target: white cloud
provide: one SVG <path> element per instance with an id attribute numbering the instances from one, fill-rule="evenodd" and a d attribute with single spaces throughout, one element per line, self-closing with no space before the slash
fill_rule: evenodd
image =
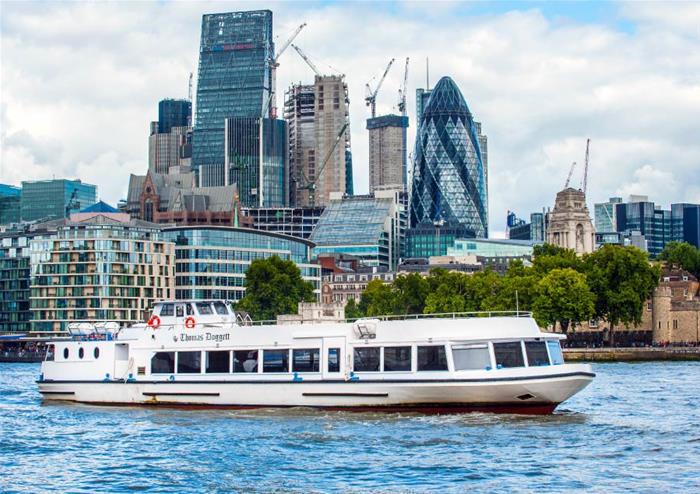
<path id="1" fill-rule="evenodd" d="M 418 4 L 354 3 L 319 4 L 311 3 L 215 3 L 181 2 L 147 3 L 14 3 L 3 3 L 1 59 L 2 145 L 0 181 L 14 183 L 24 179 L 77 176 L 98 184 L 101 197 L 111 202 L 125 196 L 129 173 L 146 170 L 148 123 L 157 117 L 157 102 L 164 97 L 185 97 L 189 71 L 196 72 L 202 13 L 271 7 L 279 43 L 301 22 L 309 22 L 297 40 L 322 70 L 330 71 L 329 65 L 346 74 L 350 92 L 352 138 L 356 192 L 367 191 L 367 109 L 364 104 L 364 83 L 380 75 L 391 56 L 397 59 L 378 97 L 378 113 L 390 112 L 396 104 L 406 55 L 410 57 L 408 110 L 410 151 L 416 131 L 414 89 L 425 85 L 425 57 L 430 57 L 431 86 L 444 74 L 455 79 L 489 139 L 491 230 L 502 232 L 508 208 L 523 216 L 552 204 L 572 161 L 583 162 L 586 137 L 592 138 L 589 201 L 601 201 L 614 194 L 644 193 L 660 203 L 700 200 L 700 144 L 697 117 L 700 112 L 700 42 L 697 4 L 665 5 L 635 2 L 621 5 L 619 19 L 636 23 L 630 33 L 605 24 L 551 21 L 537 9 L 466 17 L 461 4 Z M 283 93 L 292 81 L 311 82 L 313 73 L 292 49 L 283 55 L 278 73 L 278 107 L 282 106 Z"/>

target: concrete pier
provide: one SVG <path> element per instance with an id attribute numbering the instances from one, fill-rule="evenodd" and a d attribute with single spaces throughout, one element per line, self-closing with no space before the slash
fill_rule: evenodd
<path id="1" fill-rule="evenodd" d="M 570 362 L 581 361 L 598 361 L 602 362 L 609 361 L 627 362 L 642 361 L 661 361 L 665 360 L 674 361 L 700 360 L 700 347 L 644 347 L 640 348 L 636 347 L 630 347 L 628 348 L 570 348 L 564 349 L 565 359 Z"/>

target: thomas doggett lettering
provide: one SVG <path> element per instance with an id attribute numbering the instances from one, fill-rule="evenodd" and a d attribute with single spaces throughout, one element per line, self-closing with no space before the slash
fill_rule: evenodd
<path id="1" fill-rule="evenodd" d="M 208 341 L 212 341 L 219 342 L 228 341 L 231 335 L 227 333 L 221 334 L 206 333 L 206 340 Z"/>

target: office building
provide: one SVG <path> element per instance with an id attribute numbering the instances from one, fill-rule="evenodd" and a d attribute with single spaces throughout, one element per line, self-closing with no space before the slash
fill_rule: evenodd
<path id="1" fill-rule="evenodd" d="M 170 133 L 173 127 L 191 127 L 192 105 L 191 101 L 184 99 L 164 99 L 159 102 L 158 109 L 158 133 L 163 134 Z"/>
<path id="2" fill-rule="evenodd" d="M 245 273 L 254 259 L 265 259 L 276 255 L 285 260 L 291 260 L 299 267 L 303 279 L 312 282 L 316 294 L 320 292 L 321 275 L 319 266 L 311 261 L 313 243 L 306 240 L 275 233 L 243 228 L 200 226 L 167 228 L 163 229 L 163 237 L 175 244 L 176 269 L 175 290 L 175 298 L 182 300 L 195 299 L 222 299 L 238 301 L 245 295 Z"/>
<path id="3" fill-rule="evenodd" d="M 490 269 L 502 275 L 506 273 L 511 262 L 515 260 L 522 261 L 526 264 L 529 264 L 533 257 L 534 246 L 543 242 L 523 240 L 497 239 L 457 239 L 452 247 L 447 250 L 448 256 L 475 258 L 482 269 Z"/>
<path id="4" fill-rule="evenodd" d="M 289 156 L 292 204 L 296 206 L 325 206 L 330 201 L 330 194 L 334 192 L 351 193 L 354 189 L 352 181 L 352 160 L 349 125 L 349 102 L 347 86 L 344 77 L 335 75 L 321 76 L 317 75 L 313 85 L 293 85 L 285 94 L 285 120 L 287 120 L 289 132 Z"/>
<path id="5" fill-rule="evenodd" d="M 557 194 L 553 210 L 546 215 L 546 242 L 564 248 L 573 250 L 578 254 L 591 253 L 595 248 L 595 232 L 586 203 L 585 193 L 580 189 L 567 188 Z"/>
<path id="6" fill-rule="evenodd" d="M 248 227 L 259 230 L 284 234 L 303 239 L 309 239 L 325 208 L 317 207 L 247 208 L 241 208 L 242 219 L 241 223 L 245 222 Z"/>
<path id="7" fill-rule="evenodd" d="M 675 241 L 686 242 L 700 249 L 700 205 L 696 204 L 681 203 L 671 204 L 671 219 L 672 225 L 671 230 L 671 240 Z"/>
<path id="8" fill-rule="evenodd" d="M 596 203 L 594 206 L 594 218 L 596 231 L 602 233 L 617 232 L 617 223 L 615 213 L 615 204 L 622 204 L 622 198 L 618 197 L 611 197 L 608 202 L 602 203 Z"/>
<path id="9" fill-rule="evenodd" d="M 23 181 L 21 195 L 21 220 L 25 222 L 66 218 L 72 213 L 76 212 L 83 208 L 96 202 L 97 186 L 85 183 L 80 180 L 52 179 L 54 180 L 30 181 Z"/>
<path id="10" fill-rule="evenodd" d="M 629 202 L 615 204 L 615 215 L 617 232 L 628 234 L 634 232 L 638 232 L 644 237 L 649 254 L 654 257 L 659 254 L 671 239 L 671 211 L 662 209 L 649 200 L 647 196 L 631 196 Z"/>
<path id="11" fill-rule="evenodd" d="M 151 122 L 149 140 L 149 171 L 162 174 L 187 172 L 191 171 L 191 144 L 192 138 L 191 117 L 192 105 L 189 100 L 173 99 L 164 99 L 159 102 L 159 121 Z"/>
<path id="12" fill-rule="evenodd" d="M 30 240 L 31 270 L 30 309 L 32 313 L 31 328 L 34 334 L 50 334 L 66 332 L 68 323 L 114 321 L 122 325 L 147 321 L 153 302 L 174 298 L 174 244 L 161 239 L 159 226 L 152 223 L 130 219 L 127 214 L 111 211 L 103 212 L 104 207 L 100 206 L 74 214 L 68 219 L 58 220 L 44 224 L 47 229 L 56 229 L 55 237 Z"/>
<path id="13" fill-rule="evenodd" d="M 274 47 L 272 31 L 272 12 L 268 10 L 209 14 L 203 16 L 201 36 L 192 155 L 192 167 L 199 175 L 199 186 L 225 186 L 225 119 L 233 117 L 259 118 L 265 116 L 273 105 L 271 101 L 272 83 L 270 60 L 274 59 Z"/>
<path id="14" fill-rule="evenodd" d="M 408 117 L 397 115 L 386 115 L 367 119 L 367 128 L 369 132 L 369 185 L 370 193 L 378 187 L 390 186 L 395 187 L 407 188 L 407 139 Z"/>
<path id="15" fill-rule="evenodd" d="M 243 117 L 234 117 L 225 119 L 225 169 L 226 173 L 224 183 L 228 185 L 236 184 L 241 202 L 244 207 L 283 207 L 289 205 L 289 185 L 288 154 L 286 134 L 286 121 L 278 119 Z"/>
<path id="16" fill-rule="evenodd" d="M 6 225 L 20 222 L 21 216 L 21 188 L 4 184 L 0 184 L 0 225 Z"/>
<path id="17" fill-rule="evenodd" d="M 427 105 L 431 95 L 432 90 L 428 89 L 418 88 L 416 90 L 416 121 L 418 126 L 422 121 L 423 112 Z"/>
<path id="18" fill-rule="evenodd" d="M 461 226 L 472 231 L 475 237 L 484 238 L 488 237 L 488 209 L 486 173 L 479 144 L 479 139 L 472 115 L 458 87 L 449 77 L 443 77 L 434 88 L 423 111 L 417 134 L 413 168 L 411 202 L 411 226 L 415 227 L 422 223 L 429 225 L 442 221 Z"/>
<path id="19" fill-rule="evenodd" d="M 405 235 L 405 246 L 402 257 L 407 258 L 426 258 L 446 255 L 449 248 L 453 246 L 456 239 L 461 238 L 474 238 L 474 232 L 460 224 L 453 222 L 449 223 L 438 221 L 433 224 L 427 223 L 422 223 L 414 227 L 407 229 Z"/>
<path id="20" fill-rule="evenodd" d="M 329 254 L 349 254 L 357 257 L 363 265 L 373 267 L 383 267 L 387 269 L 395 269 L 399 261 L 402 231 L 401 211 L 397 203 L 395 194 L 390 191 L 377 191 L 374 195 L 345 197 L 340 192 L 331 196 L 331 201 L 324 211 L 310 238 L 315 245 L 314 254 L 318 256 Z"/>
<path id="21" fill-rule="evenodd" d="M 507 219 L 507 238 L 514 240 L 522 240 L 529 241 L 544 242 L 545 236 L 545 213 L 531 213 L 529 223 L 517 217 L 514 212 L 509 211 Z"/>

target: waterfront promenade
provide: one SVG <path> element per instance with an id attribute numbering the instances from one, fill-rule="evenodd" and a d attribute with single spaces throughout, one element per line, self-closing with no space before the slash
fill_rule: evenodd
<path id="1" fill-rule="evenodd" d="M 700 360 L 700 347 L 632 347 L 610 348 L 603 347 L 601 348 L 565 348 L 564 353 L 565 359 L 570 362 L 584 361 L 593 362 L 618 362 L 651 361 L 696 361 Z"/>

